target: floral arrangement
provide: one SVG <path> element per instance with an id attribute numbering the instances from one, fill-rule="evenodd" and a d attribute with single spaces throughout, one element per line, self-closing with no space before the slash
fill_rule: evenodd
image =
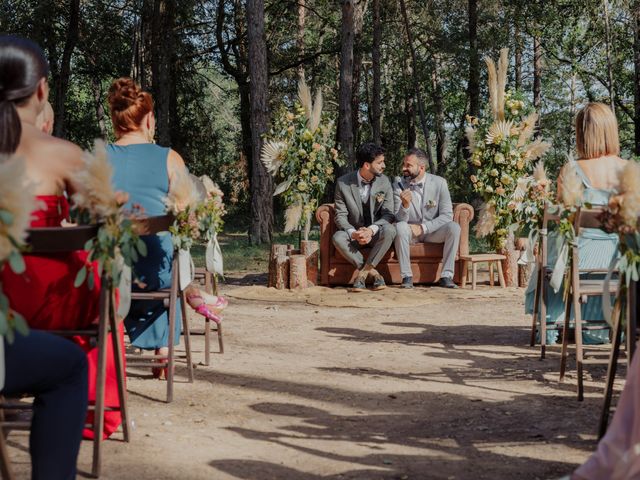
<path id="1" fill-rule="evenodd" d="M 83 155 L 84 167 L 71 177 L 77 190 L 72 197 L 74 217 L 79 224 L 92 225 L 99 225 L 98 235 L 86 244 L 85 249 L 89 251 L 88 262 L 77 274 L 74 284 L 77 288 L 86 281 L 91 290 L 94 286 L 94 276 L 91 271 L 93 262 L 98 262 L 98 273 L 107 272 L 110 279 L 115 285 L 119 284 L 123 266 L 117 259 L 121 256 L 126 266 L 131 267 L 142 256 L 146 256 L 147 250 L 146 245 L 133 228 L 133 220 L 142 214 L 141 207 L 134 207 L 130 212 L 124 208 L 129 199 L 126 193 L 114 190 L 112 185 L 113 169 L 107 157 L 104 141 L 96 140 L 93 152 L 84 151 Z"/>
<path id="2" fill-rule="evenodd" d="M 205 200 L 198 205 L 195 211 L 198 220 L 199 236 L 208 242 L 215 233 L 219 233 L 222 229 L 224 222 L 221 218 L 226 214 L 225 206 L 223 202 L 223 193 L 218 186 L 206 174 L 200 177 L 206 191 L 207 196 Z"/>
<path id="3" fill-rule="evenodd" d="M 263 146 L 261 159 L 268 171 L 278 181 L 273 196 L 280 195 L 287 208 L 285 214 L 285 232 L 290 232 L 304 226 L 304 237 L 307 241 L 313 215 L 328 183 L 334 179 L 334 166 L 343 164 L 336 149 L 332 148 L 334 128 L 333 123 L 323 118 L 322 111 L 322 96 L 319 90 L 313 103 L 311 93 L 303 78 L 300 78 L 297 99 L 291 112 L 283 108 L 278 114 L 268 139 Z"/>
<path id="4" fill-rule="evenodd" d="M 640 164 L 630 160 L 619 174 L 620 194 L 611 197 L 607 208 L 601 217 L 606 231 L 618 233 L 620 237 L 619 247 L 621 255 L 617 264 L 617 268 L 624 277 L 627 289 L 632 279 L 636 282 L 640 280 L 640 229 L 638 223 L 640 211 Z"/>
<path id="5" fill-rule="evenodd" d="M 523 95 L 517 92 L 505 91 L 508 63 L 508 49 L 502 49 L 497 68 L 492 58 L 485 59 L 488 70 L 489 104 L 482 118 L 467 117 L 466 135 L 469 143 L 468 148 L 471 153 L 470 163 L 476 168 L 474 174 L 470 177 L 474 191 L 482 195 L 483 203 L 476 228 L 478 236 L 489 236 L 492 244 L 496 250 L 502 250 L 506 244 L 506 239 L 510 229 L 514 229 L 523 218 L 531 216 L 525 223 L 536 223 L 539 219 L 539 194 L 543 192 L 535 186 L 532 179 L 533 162 L 543 156 L 551 145 L 539 139 L 532 140 L 538 115 Z"/>
<path id="6" fill-rule="evenodd" d="M 200 239 L 200 226 L 196 211 L 200 202 L 200 198 L 198 195 L 198 188 L 185 168 L 176 171 L 175 175 L 172 177 L 168 194 L 165 203 L 168 212 L 173 214 L 175 218 L 174 224 L 169 228 L 172 238 L 174 246 L 177 250 L 190 250 L 194 240 Z"/>
<path id="7" fill-rule="evenodd" d="M 2 194 L 0 198 L 0 270 L 7 261 L 9 266 L 17 275 L 25 271 L 25 263 L 20 253 L 26 236 L 26 231 L 30 224 L 31 214 L 37 207 L 32 184 L 25 184 L 25 167 L 22 158 L 4 156 L 0 158 L 0 190 Z M 4 336 L 9 343 L 13 343 L 16 332 L 26 336 L 29 330 L 26 322 L 20 314 L 10 309 L 9 301 L 2 291 L 2 286 L 0 282 L 0 335 Z"/>

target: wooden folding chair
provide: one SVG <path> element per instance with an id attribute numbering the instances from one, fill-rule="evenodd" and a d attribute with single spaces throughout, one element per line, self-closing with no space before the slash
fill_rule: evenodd
<path id="1" fill-rule="evenodd" d="M 560 382 L 564 379 L 568 355 L 568 342 L 571 312 L 574 312 L 574 322 L 577 378 L 577 397 L 580 402 L 584 397 L 583 374 L 583 365 L 588 364 L 604 364 L 608 362 L 598 359 L 585 359 L 582 332 L 590 330 L 603 330 L 608 328 L 608 324 L 596 325 L 587 325 L 583 324 L 581 312 L 581 303 L 585 302 L 591 296 L 601 296 L 604 288 L 604 279 L 589 280 L 581 278 L 581 274 L 588 273 L 596 273 L 607 274 L 607 269 L 579 269 L 579 251 L 577 242 L 570 246 L 573 259 L 570 266 L 571 286 L 565 306 L 565 318 L 563 328 L 563 335 L 560 372 Z M 574 220 L 574 230 L 577 238 L 583 228 L 601 228 L 602 224 L 598 217 L 602 213 L 602 209 L 577 209 Z M 609 290 L 610 294 L 615 295 L 618 287 L 616 278 L 610 282 Z"/>
<path id="2" fill-rule="evenodd" d="M 13 480 L 15 479 L 6 446 L 4 431 L 0 431 L 0 477 L 3 480 Z M 0 421 L 4 419 L 0 417 Z"/>
<path id="3" fill-rule="evenodd" d="M 104 429 L 104 410 L 120 410 L 122 417 L 122 421 L 124 441 L 129 442 L 131 435 L 127 403 L 127 394 L 125 384 L 125 369 L 123 361 L 123 349 L 117 329 L 117 320 L 115 312 L 114 289 L 112 280 L 104 271 L 101 278 L 101 287 L 99 305 L 100 316 L 97 327 L 80 330 L 55 330 L 48 333 L 69 337 L 80 335 L 97 338 L 98 358 L 95 405 L 88 408 L 94 410 L 94 423 L 86 427 L 94 429 L 92 475 L 99 478 L 101 467 L 101 451 Z M 78 226 L 76 227 L 56 227 L 34 228 L 28 231 L 28 243 L 31 253 L 41 254 L 71 252 L 84 249 L 86 242 L 96 236 L 99 227 L 93 226 Z M 116 369 L 120 408 L 105 407 L 104 398 L 106 371 L 107 337 L 110 332 L 111 336 Z M 0 408 L 22 408 L 14 403 L 1 405 Z M 14 423 L 10 427 L 28 429 L 28 424 L 18 425 Z"/>
<path id="4" fill-rule="evenodd" d="M 215 275 L 204 268 L 195 268 L 195 280 L 199 280 L 204 282 L 205 291 L 209 293 L 217 296 L 219 293 L 217 279 Z M 211 348 L 210 343 L 211 321 L 206 317 L 204 331 L 205 341 L 204 364 L 208 367 L 210 364 L 210 356 Z M 220 355 L 224 353 L 224 345 L 223 340 L 222 325 L 214 322 L 218 338 L 219 350 Z"/>
<path id="5" fill-rule="evenodd" d="M 540 360 L 544 359 L 546 354 L 546 335 L 548 329 L 554 330 L 558 330 L 558 325 L 554 325 L 548 326 L 546 321 L 548 300 L 547 293 L 550 277 L 552 269 L 547 266 L 548 260 L 548 228 L 551 223 L 556 223 L 561 219 L 558 215 L 550 212 L 548 206 L 545 206 L 543 213 L 543 222 L 542 227 L 539 233 L 538 246 L 538 250 L 536 253 L 536 267 L 537 275 L 532 318 L 532 324 L 530 345 L 534 347 L 536 335 L 538 333 L 537 322 L 540 322 L 539 332 L 540 338 L 540 349 L 541 347 Z"/>
<path id="6" fill-rule="evenodd" d="M 177 303 L 179 298 L 182 316 L 182 328 L 184 336 L 188 374 L 188 381 L 192 383 L 194 378 L 190 339 L 190 333 L 186 305 L 185 295 L 179 284 L 179 253 L 174 252 L 172 264 L 171 287 L 154 291 L 132 291 L 130 300 L 152 300 L 168 302 L 169 331 L 168 336 L 168 354 L 147 356 L 133 355 L 127 355 L 127 364 L 132 367 L 158 367 L 158 361 L 167 361 L 167 381 L 166 402 L 171 403 L 173 398 L 175 354 L 174 350 L 174 334 Z M 134 221 L 134 227 L 139 235 L 155 235 L 159 233 L 166 232 L 173 223 L 175 218 L 171 215 L 163 215 Z"/>
<path id="7" fill-rule="evenodd" d="M 614 323 L 612 345 L 608 367 L 605 388 L 605 392 L 599 427 L 598 438 L 602 438 L 606 432 L 608 426 L 612 400 L 614 383 L 620 354 L 620 349 L 622 333 L 622 319 L 626 317 L 625 327 L 627 360 L 627 366 L 629 367 L 635 352 L 636 342 L 637 328 L 640 321 L 640 314 L 637 303 L 638 297 L 638 288 L 639 284 L 632 280 L 628 290 L 626 307 L 624 312 L 614 309 L 612 316 L 612 320 Z"/>

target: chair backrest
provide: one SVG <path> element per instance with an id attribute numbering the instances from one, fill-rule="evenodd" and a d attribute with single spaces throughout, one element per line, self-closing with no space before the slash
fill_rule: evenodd
<path id="1" fill-rule="evenodd" d="M 134 220 L 133 225 L 134 230 L 140 235 L 152 235 L 168 231 L 173 224 L 175 219 L 174 215 L 170 214 L 165 214 L 167 215 L 148 217 Z"/>
<path id="2" fill-rule="evenodd" d="M 30 253 L 35 253 L 39 254 L 48 253 L 59 253 L 80 250 L 84 249 L 86 243 L 97 235 L 98 230 L 98 226 L 92 225 L 84 226 L 62 227 L 41 227 L 28 229 L 26 243 L 30 249 Z"/>

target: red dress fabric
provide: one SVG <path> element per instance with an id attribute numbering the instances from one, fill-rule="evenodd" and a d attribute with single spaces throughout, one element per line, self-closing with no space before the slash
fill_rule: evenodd
<path id="1" fill-rule="evenodd" d="M 98 321 L 99 313 L 100 280 L 95 263 L 92 273 L 95 283 L 93 290 L 89 289 L 86 282 L 78 288 L 73 285 L 78 271 L 87 263 L 88 252 L 83 251 L 42 255 L 29 254 L 24 255 L 26 269 L 23 274 L 15 275 L 7 265 L 1 273 L 2 284 L 12 309 L 22 314 L 31 328 L 41 330 L 60 330 L 83 329 Z M 65 196 L 37 196 L 43 208 L 33 212 L 31 227 L 58 227 L 68 215 L 69 206 Z M 89 337 L 77 336 L 71 339 L 86 352 L 89 365 L 89 403 L 94 405 L 96 396 L 97 349 Z M 105 406 L 117 408 L 119 404 L 116 372 L 110 336 L 107 340 L 107 359 L 105 393 Z M 121 415 L 119 411 L 107 411 L 104 415 L 104 439 L 112 434 L 121 423 Z M 85 429 L 83 433 L 85 438 L 93 438 L 93 429 Z M 87 421 L 93 423 L 93 412 L 89 411 Z M 123 340 L 123 327 L 121 322 L 118 333 Z"/>

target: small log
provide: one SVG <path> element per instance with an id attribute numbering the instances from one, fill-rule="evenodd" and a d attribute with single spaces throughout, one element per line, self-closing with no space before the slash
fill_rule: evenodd
<path id="1" fill-rule="evenodd" d="M 507 236 L 505 247 L 500 253 L 506 256 L 506 259 L 502 261 L 502 265 L 506 286 L 510 287 L 514 287 L 518 285 L 518 267 L 517 262 L 519 254 L 515 247 L 515 241 L 513 233 L 509 233 L 508 238 Z"/>
<path id="2" fill-rule="evenodd" d="M 303 241 L 301 243 L 301 253 L 306 257 L 307 281 L 307 286 L 310 287 L 318 285 L 318 271 L 319 249 L 319 243 L 316 241 Z"/>
<path id="3" fill-rule="evenodd" d="M 274 287 L 279 290 L 286 289 L 289 285 L 289 269 L 290 265 L 289 258 L 284 254 L 280 254 L 275 258 L 274 281 Z"/>
<path id="4" fill-rule="evenodd" d="M 532 270 L 531 265 L 533 264 L 518 264 L 518 281 L 519 287 L 527 287 L 530 279 Z"/>
<path id="5" fill-rule="evenodd" d="M 268 283 L 268 287 L 275 287 L 276 277 L 276 260 L 279 255 L 283 255 L 286 256 L 288 247 L 286 244 L 272 244 L 270 254 L 269 260 Z"/>
<path id="6" fill-rule="evenodd" d="M 302 289 L 307 288 L 306 256 L 297 254 L 289 256 L 289 289 Z"/>

